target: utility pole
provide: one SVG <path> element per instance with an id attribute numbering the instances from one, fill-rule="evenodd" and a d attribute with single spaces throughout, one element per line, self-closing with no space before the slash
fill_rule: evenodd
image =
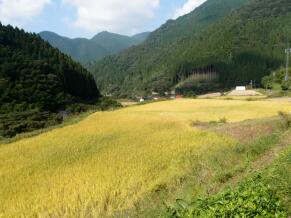
<path id="1" fill-rule="evenodd" d="M 291 48 L 288 48 L 286 50 L 285 48 L 286 58 L 286 70 L 285 77 L 285 81 L 288 81 L 289 79 L 289 56 L 291 52 Z M 289 47 L 289 45 L 287 46 Z"/>

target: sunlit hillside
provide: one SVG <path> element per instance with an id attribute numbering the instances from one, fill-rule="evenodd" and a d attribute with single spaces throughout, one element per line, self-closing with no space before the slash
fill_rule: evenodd
<path id="1" fill-rule="evenodd" d="M 115 214 L 136 207 L 137 203 L 150 193 L 165 187 L 174 189 L 182 183 L 184 176 L 188 174 L 201 165 L 218 170 L 218 168 L 231 169 L 235 165 L 241 164 L 240 155 L 233 150 L 238 143 L 237 139 L 193 126 L 192 123 L 199 121 L 204 122 L 224 120 L 224 122 L 236 122 L 251 119 L 257 119 L 276 116 L 279 111 L 291 112 L 291 102 L 251 101 L 227 100 L 185 100 L 166 101 L 131 107 L 109 112 L 97 112 L 79 123 L 50 131 L 37 136 L 21 140 L 8 144 L 0 144 L 0 217 L 102 217 Z M 226 159 L 228 160 L 219 166 L 219 160 Z M 194 182 L 202 178 L 192 177 Z M 218 158 L 213 161 L 212 157 Z"/>

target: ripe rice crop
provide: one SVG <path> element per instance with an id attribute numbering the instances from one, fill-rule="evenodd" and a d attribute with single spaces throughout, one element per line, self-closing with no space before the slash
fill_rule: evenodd
<path id="1" fill-rule="evenodd" d="M 224 118 L 229 122 L 235 122 L 250 119 L 258 119 L 277 115 L 278 111 L 291 112 L 291 103 L 283 102 L 277 103 L 264 101 L 191 100 L 183 99 L 184 100 L 167 101 L 132 107 L 110 112 L 98 112 L 76 124 L 56 129 L 34 137 L 24 139 L 8 144 L 0 144 L 0 217 L 31 217 L 35 216 L 46 217 L 84 217 L 89 216 L 100 217 L 130 208 L 145 195 L 163 184 L 169 184 L 186 174 L 193 166 L 192 159 L 194 155 L 201 155 L 213 152 L 217 149 L 226 148 L 232 146 L 236 143 L 234 139 L 198 129 L 191 126 L 189 121 L 199 120 L 204 122 L 217 121 Z"/>

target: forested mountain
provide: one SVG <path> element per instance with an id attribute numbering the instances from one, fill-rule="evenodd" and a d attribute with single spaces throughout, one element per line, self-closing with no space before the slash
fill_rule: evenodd
<path id="1" fill-rule="evenodd" d="M 160 28 L 152 33 L 142 45 L 129 49 L 118 55 L 110 56 L 96 63 L 90 70 L 94 73 L 97 83 L 104 92 L 114 93 L 118 95 L 131 95 L 154 91 L 162 92 L 175 87 L 183 92 L 183 89 L 198 92 L 208 91 L 228 87 L 232 87 L 238 84 L 245 84 L 252 80 L 260 81 L 261 78 L 284 63 L 284 49 L 291 35 L 291 0 L 209 0 L 189 14 L 174 21 L 169 21 Z M 183 87 L 183 82 L 188 80 L 192 81 L 191 86 L 187 82 L 187 87 Z"/>
<path id="2" fill-rule="evenodd" d="M 79 61 L 82 63 L 86 63 L 91 61 L 95 61 L 101 59 L 106 56 L 118 53 L 119 52 L 134 45 L 137 45 L 141 43 L 146 39 L 149 34 L 148 32 L 143 33 L 135 35 L 131 37 L 112 33 L 108 32 L 102 32 L 98 34 L 91 39 L 80 38 L 72 39 L 66 37 L 60 36 L 52 32 L 45 31 L 38 34 L 47 41 L 53 46 L 59 49 L 66 54 L 71 56 L 75 60 Z"/>
<path id="3" fill-rule="evenodd" d="M 79 64 L 75 62 L 70 58 L 51 46 L 37 35 L 26 33 L 22 30 L 8 26 L 3 26 L 0 22 L 0 135 L 12 136 L 19 132 L 46 126 L 50 122 L 56 122 L 56 112 L 63 110 L 75 103 L 79 103 L 87 100 L 98 99 L 100 95 L 95 82 L 91 74 Z"/>

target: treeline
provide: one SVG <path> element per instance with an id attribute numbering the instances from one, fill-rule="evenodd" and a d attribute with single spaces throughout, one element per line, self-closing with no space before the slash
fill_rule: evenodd
<path id="1" fill-rule="evenodd" d="M 262 84 L 265 89 L 271 89 L 280 90 L 286 91 L 291 90 L 291 68 L 289 68 L 288 73 L 287 75 L 286 68 L 282 68 L 282 69 L 275 71 L 274 71 L 269 75 L 262 78 Z"/>
<path id="2" fill-rule="evenodd" d="M 218 84 L 222 89 L 247 84 L 252 80 L 259 82 L 263 76 L 267 75 L 273 70 L 281 66 L 284 62 L 284 50 L 291 36 L 291 2 L 287 0 L 255 0 L 249 1 L 209 0 L 193 12 L 175 21 L 170 21 L 152 34 L 146 42 L 141 45 L 123 52 L 119 55 L 105 58 L 90 69 L 94 74 L 98 85 L 103 91 L 120 95 L 131 95 L 148 92 L 153 90 L 161 92 L 174 88 L 177 84 L 173 82 L 178 75 L 186 74 L 194 69 L 205 68 L 212 66 L 213 70 L 219 74 Z"/>
<path id="3" fill-rule="evenodd" d="M 46 120 L 53 120 L 52 123 L 58 123 L 60 119 L 55 117 L 58 111 L 65 110 L 73 104 L 89 101 L 92 102 L 92 99 L 98 100 L 100 94 L 95 82 L 91 74 L 79 64 L 75 62 L 70 58 L 51 46 L 37 35 L 26 33 L 22 30 L 9 26 L 5 26 L 0 23 L 0 120 L 0 136 L 11 136 L 23 131 L 45 126 L 47 124 Z M 31 119 L 26 126 L 22 125 Z M 13 124 L 9 123 L 13 120 Z M 35 114 L 30 116 L 29 114 Z"/>

